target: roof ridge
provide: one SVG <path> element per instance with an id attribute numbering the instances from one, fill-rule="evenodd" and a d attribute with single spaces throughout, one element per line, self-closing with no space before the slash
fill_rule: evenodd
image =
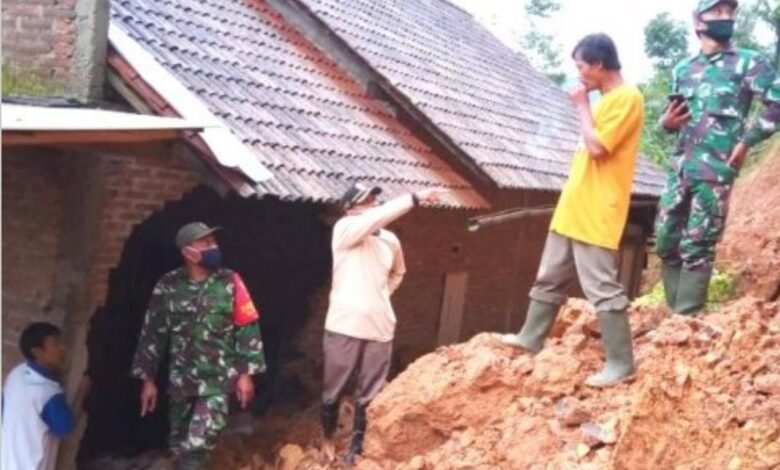
<path id="1" fill-rule="evenodd" d="M 449 0 L 436 0 L 447 5 L 452 8 L 456 9 L 470 18 L 473 19 L 473 15 L 468 11 L 464 8 L 456 4 Z"/>

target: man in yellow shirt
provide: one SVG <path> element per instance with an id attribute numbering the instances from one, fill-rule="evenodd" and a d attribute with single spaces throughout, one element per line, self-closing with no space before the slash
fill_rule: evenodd
<path id="1" fill-rule="evenodd" d="M 531 300 L 523 328 L 517 335 L 504 335 L 501 342 L 535 353 L 542 349 L 560 307 L 565 302 L 567 287 L 577 277 L 588 300 L 594 305 L 598 315 L 606 356 L 606 363 L 603 370 L 587 379 L 585 384 L 596 387 L 606 387 L 623 381 L 635 373 L 630 328 L 626 312 L 629 302 L 618 279 L 618 248 L 628 216 L 632 184 L 644 116 L 643 98 L 637 87 L 624 82 L 616 49 L 612 40 L 603 33 L 584 37 L 574 49 L 573 56 L 579 72 L 581 85 L 570 92 L 580 120 L 582 140 L 574 156 L 569 177 L 560 196 L 551 224 L 536 281 L 530 293 Z M 592 111 L 587 93 L 598 89 L 603 96 Z"/>

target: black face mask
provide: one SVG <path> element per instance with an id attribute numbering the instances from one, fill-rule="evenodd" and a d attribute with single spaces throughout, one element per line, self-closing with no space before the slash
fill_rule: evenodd
<path id="1" fill-rule="evenodd" d="M 720 43 L 725 43 L 730 41 L 734 34 L 735 26 L 735 20 L 731 19 L 726 19 L 722 20 L 712 20 L 704 21 L 706 28 L 702 33 Z"/>
<path id="2" fill-rule="evenodd" d="M 199 264 L 203 267 L 211 271 L 216 271 L 222 264 L 222 256 L 221 251 L 219 247 L 213 247 L 200 251 L 201 257 Z"/>

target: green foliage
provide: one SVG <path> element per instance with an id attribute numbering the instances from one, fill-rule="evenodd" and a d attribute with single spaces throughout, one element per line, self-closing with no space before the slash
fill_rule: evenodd
<path id="1" fill-rule="evenodd" d="M 644 30 L 645 39 L 644 48 L 647 55 L 653 62 L 657 68 L 669 69 L 686 56 L 688 49 L 688 40 L 687 42 L 688 29 L 687 25 L 682 22 L 673 20 L 668 12 L 664 12 L 659 14 L 648 23 Z"/>
<path id="2" fill-rule="evenodd" d="M 740 171 L 740 178 L 744 177 L 750 174 L 755 170 L 760 167 L 760 163 L 772 154 L 774 149 L 777 149 L 780 144 L 780 133 L 776 133 L 774 136 L 766 140 L 751 148 L 749 154 Z"/>
<path id="3" fill-rule="evenodd" d="M 639 307 L 657 307 L 663 305 L 665 301 L 664 291 L 662 282 L 657 282 L 649 292 L 637 298 L 632 302 L 632 306 Z"/>
<path id="4" fill-rule="evenodd" d="M 675 136 L 662 131 L 659 122 L 668 104 L 667 96 L 671 91 L 671 68 L 687 55 L 688 46 L 687 37 L 687 26 L 682 22 L 673 20 L 667 12 L 659 14 L 650 21 L 644 30 L 645 38 L 645 52 L 652 61 L 655 67 L 655 73 L 649 81 L 641 86 L 645 102 L 645 124 L 642 137 L 641 152 L 655 162 L 661 166 L 665 166 L 673 149 Z"/>
<path id="5" fill-rule="evenodd" d="M 776 68 L 780 67 L 780 0 L 757 0 L 749 1 L 741 1 L 737 14 L 737 23 L 733 43 L 738 47 L 747 48 L 762 51 L 772 58 Z M 767 25 L 774 35 L 770 44 L 763 44 L 758 42 L 755 30 L 759 24 Z"/>
<path id="6" fill-rule="evenodd" d="M 740 6 L 737 11 L 737 18 L 735 32 L 732 42 L 736 47 L 757 50 L 765 50 L 764 46 L 758 42 L 755 34 L 755 30 L 759 21 L 763 21 L 759 11 L 761 7 L 760 2 L 754 3 L 745 3 Z"/>
<path id="7" fill-rule="evenodd" d="M 708 308 L 715 308 L 733 298 L 736 291 L 736 278 L 732 275 L 724 271 L 722 272 L 716 270 L 710 281 L 708 293 Z"/>
<path id="8" fill-rule="evenodd" d="M 707 307 L 711 309 L 717 308 L 724 303 L 732 299 L 736 292 L 737 278 L 727 272 L 716 270 L 711 278 L 708 292 Z M 662 282 L 658 282 L 648 293 L 634 300 L 632 304 L 634 306 L 656 307 L 664 304 L 665 300 L 664 291 Z"/>
<path id="9" fill-rule="evenodd" d="M 668 104 L 668 95 L 671 90 L 671 73 L 666 70 L 657 70 L 652 79 L 647 83 L 640 86 L 645 100 L 645 120 L 640 149 L 641 153 L 662 167 L 666 166 L 668 159 L 674 148 L 676 135 L 665 132 L 660 125 L 660 120 Z"/>
<path id="10" fill-rule="evenodd" d="M 562 64 L 561 51 L 561 45 L 555 41 L 553 35 L 543 32 L 540 28 L 540 21 L 549 19 L 552 14 L 560 10 L 561 5 L 559 0 L 530 0 L 525 7 L 529 22 L 529 29 L 522 37 L 520 42 L 524 53 L 535 66 L 541 70 L 558 85 L 562 85 L 566 79 L 565 74 L 561 72 L 560 68 Z"/>
<path id="11" fill-rule="evenodd" d="M 531 0 L 525 5 L 526 13 L 530 16 L 541 18 L 549 18 L 551 14 L 559 11 L 561 7 L 560 0 Z"/>

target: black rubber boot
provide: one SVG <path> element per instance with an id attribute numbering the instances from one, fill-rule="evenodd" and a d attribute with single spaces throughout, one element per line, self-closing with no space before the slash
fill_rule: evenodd
<path id="1" fill-rule="evenodd" d="M 362 455 L 364 438 L 367 426 L 367 410 L 368 404 L 360 406 L 356 406 L 352 438 L 350 446 L 345 458 L 345 461 L 350 465 L 354 464 L 358 456 Z"/>
<path id="2" fill-rule="evenodd" d="M 180 454 L 176 460 L 175 467 L 176 470 L 206 470 L 210 468 L 210 452 L 203 450 L 195 450 L 189 451 Z"/>
<path id="3" fill-rule="evenodd" d="M 331 439 L 335 433 L 338 423 L 340 404 L 338 400 L 334 402 L 323 402 L 321 405 L 321 421 L 324 437 L 327 439 Z"/>

